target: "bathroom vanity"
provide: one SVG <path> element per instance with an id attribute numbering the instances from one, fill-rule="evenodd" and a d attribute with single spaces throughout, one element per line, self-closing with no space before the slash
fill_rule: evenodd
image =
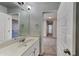
<path id="1" fill-rule="evenodd" d="M 38 56 L 39 54 L 39 38 L 37 37 L 29 37 L 25 38 L 25 41 L 24 42 L 20 42 L 18 41 L 14 43 L 9 45 L 2 48 L 0 48 L 0 56 Z"/>
<path id="2" fill-rule="evenodd" d="M 0 20 L 1 18 L 0 23 L 0 56 L 38 56 L 39 54 L 39 42 L 40 28 L 38 23 L 40 22 L 33 22 L 33 24 L 31 27 L 31 21 L 34 21 L 30 19 L 30 13 L 29 13 L 25 10 L 17 6 L 16 3 L 10 2 L 11 3 L 6 3 L 2 2 L 2 4 L 0 1 L 0 3 L 2 6 L 6 6 L 6 10 L 7 10 L 5 13 L 1 12 L 0 13 Z M 17 37 L 21 37 L 22 36 L 26 36 L 24 37 L 25 39 L 25 41 L 23 42 L 18 41 Z M 0 7 L 0 9 L 4 10 L 5 11 L 5 10 Z M 30 37 L 26 37 L 27 36 L 32 36 Z M 23 38 L 18 38 L 21 39 Z M 14 4 L 14 8 L 13 6 Z M 33 37 L 34 36 L 36 37 Z"/>

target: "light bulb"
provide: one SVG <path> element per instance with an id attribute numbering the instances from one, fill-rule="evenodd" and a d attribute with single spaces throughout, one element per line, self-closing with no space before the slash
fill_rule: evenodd
<path id="1" fill-rule="evenodd" d="M 31 10 L 31 6 L 29 4 L 27 7 L 28 10 Z"/>
<path id="2" fill-rule="evenodd" d="M 53 17 L 48 17 L 50 19 Z"/>

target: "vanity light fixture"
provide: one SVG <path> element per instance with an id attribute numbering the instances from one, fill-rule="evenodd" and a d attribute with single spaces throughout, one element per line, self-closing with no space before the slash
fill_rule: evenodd
<path id="1" fill-rule="evenodd" d="M 20 5 L 24 5 L 24 2 L 16 2 Z"/>
<path id="2" fill-rule="evenodd" d="M 27 10 L 31 10 L 31 6 L 29 4 L 27 7 Z"/>
<path id="3" fill-rule="evenodd" d="M 51 19 L 53 17 L 48 17 L 48 19 Z"/>

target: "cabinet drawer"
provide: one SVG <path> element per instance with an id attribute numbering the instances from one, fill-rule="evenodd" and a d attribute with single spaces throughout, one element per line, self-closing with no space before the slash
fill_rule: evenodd
<path id="1" fill-rule="evenodd" d="M 34 46 L 35 54 L 35 56 L 38 56 L 39 54 L 39 41 L 37 41 Z"/>
<path id="2" fill-rule="evenodd" d="M 26 51 L 21 55 L 23 56 L 32 56 L 34 51 L 34 46 L 31 47 Z"/>
<path id="3" fill-rule="evenodd" d="M 39 41 L 36 41 L 29 49 L 22 54 L 22 56 L 38 56 L 39 54 Z"/>

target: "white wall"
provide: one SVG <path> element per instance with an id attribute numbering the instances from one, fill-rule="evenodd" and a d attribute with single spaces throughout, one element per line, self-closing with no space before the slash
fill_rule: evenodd
<path id="1" fill-rule="evenodd" d="M 0 12 L 7 13 L 7 8 L 4 6 L 0 5 Z"/>
<path id="2" fill-rule="evenodd" d="M 37 34 L 40 33 L 40 30 L 43 31 L 43 23 L 44 23 L 43 12 L 57 12 L 57 10 L 59 6 L 59 3 L 55 3 L 55 2 L 54 3 L 53 2 L 48 3 L 48 2 L 33 2 L 33 3 L 32 2 L 27 3 L 32 6 L 32 9 L 31 9 L 31 18 L 30 19 L 31 19 L 31 30 L 32 32 L 31 33 L 32 33 L 32 35 L 36 32 L 37 32 Z M 35 24 L 38 24 L 39 26 L 38 28 L 36 28 Z M 40 29 L 41 28 L 41 29 Z"/>
<path id="3" fill-rule="evenodd" d="M 53 21 L 53 38 L 57 38 L 57 19 L 56 19 L 54 20 Z"/>
<path id="4" fill-rule="evenodd" d="M 74 10 L 74 3 L 72 2 L 63 2 L 65 3 L 61 3 L 61 4 L 58 11 L 57 16 L 57 55 L 67 55 L 64 53 L 64 49 L 69 49 L 69 50 L 72 56 L 73 55 L 75 54 L 75 47 L 74 49 L 75 43 L 74 45 L 75 41 L 75 35 L 74 31 L 75 33 L 74 27 L 75 23 L 74 23 L 76 19 L 75 18 L 76 16 L 74 12 L 77 12 L 75 11 Z"/>
<path id="5" fill-rule="evenodd" d="M 43 36 L 46 37 L 47 35 L 47 24 L 46 20 L 44 20 L 43 29 Z"/>

